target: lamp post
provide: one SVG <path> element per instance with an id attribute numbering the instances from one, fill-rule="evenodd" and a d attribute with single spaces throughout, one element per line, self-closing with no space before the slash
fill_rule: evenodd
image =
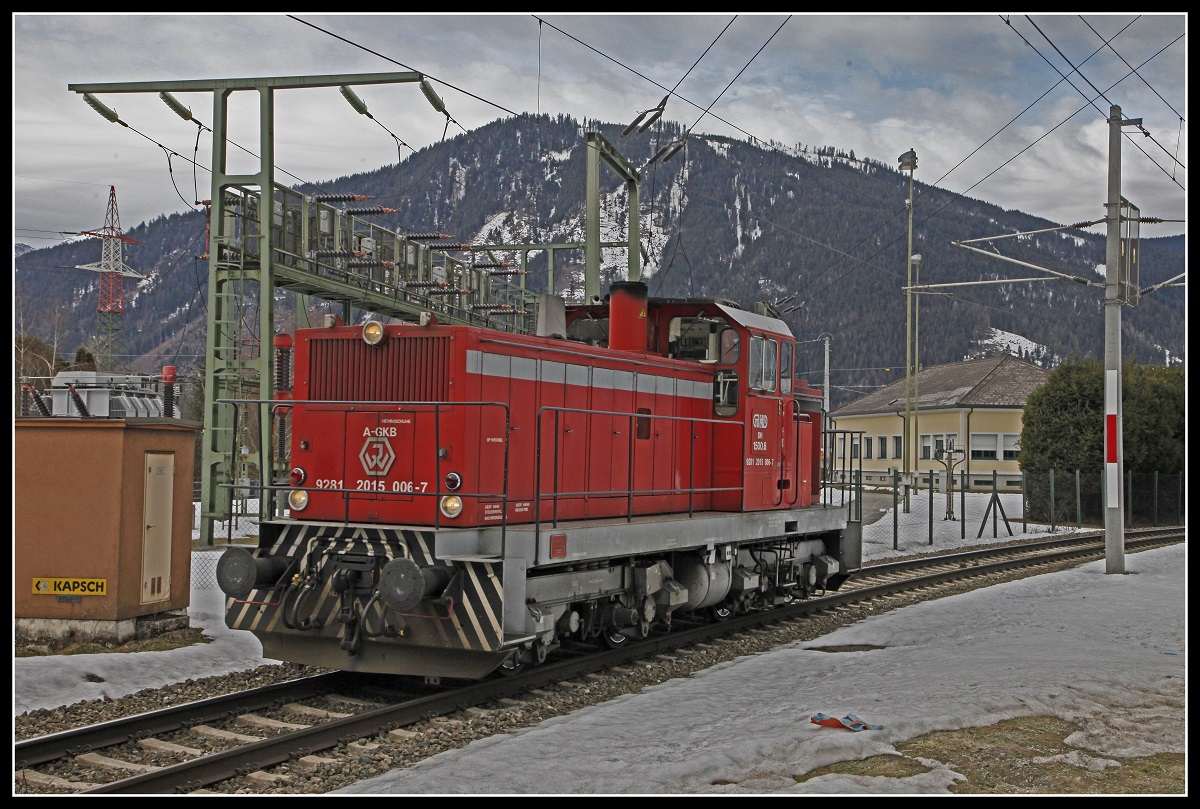
<path id="1" fill-rule="evenodd" d="M 912 274 L 913 270 L 912 249 L 913 193 L 915 168 L 917 168 L 917 156 L 914 148 L 898 157 L 900 171 L 908 171 L 910 176 L 909 197 L 907 201 L 908 215 L 908 242 L 906 254 L 907 274 L 906 299 L 906 355 L 905 378 L 905 414 L 903 431 L 904 507 L 905 514 L 910 511 L 909 492 L 912 467 L 911 455 L 913 451 L 911 429 L 911 412 L 913 401 L 912 377 L 913 363 L 912 328 L 913 307 L 912 300 Z"/>
<path id="2" fill-rule="evenodd" d="M 920 298 L 916 296 L 916 288 L 920 286 L 919 277 L 922 258 L 921 254 L 914 254 L 909 256 L 912 270 L 912 280 L 910 284 L 909 296 L 912 301 L 913 361 L 912 390 L 912 432 L 914 441 L 918 448 L 915 453 L 913 472 L 919 478 L 920 447 L 921 443 L 919 428 L 919 307 Z"/>

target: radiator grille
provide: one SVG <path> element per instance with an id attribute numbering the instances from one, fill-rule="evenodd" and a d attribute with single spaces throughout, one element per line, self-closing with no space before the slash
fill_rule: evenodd
<path id="1" fill-rule="evenodd" d="M 309 398 L 317 400 L 356 401 L 446 401 L 450 340 L 449 336 L 429 337 L 399 337 L 394 335 L 380 346 L 371 346 L 358 339 L 313 339 L 309 349 Z"/>

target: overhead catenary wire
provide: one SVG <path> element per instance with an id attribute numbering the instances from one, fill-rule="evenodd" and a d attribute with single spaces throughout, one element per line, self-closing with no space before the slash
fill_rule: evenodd
<path id="1" fill-rule="evenodd" d="M 1159 98 L 1181 121 L 1184 120 L 1184 116 L 1180 113 L 1144 78 L 1111 44 L 1112 39 L 1115 39 L 1115 35 L 1107 40 L 1081 15 L 1079 15 L 1082 22 L 1100 38 L 1106 47 L 1115 55 Z M 1136 22 L 1141 17 L 1139 16 L 1132 22 Z"/>
<path id="2" fill-rule="evenodd" d="M 1165 173 L 1169 177 L 1183 190 L 1183 186 L 1174 178 L 1174 176 L 1166 172 L 1167 171 L 1160 166 L 1159 167 L 1158 163 L 1151 158 L 1132 137 L 1129 133 L 1123 133 L 1138 150 L 1157 167 Z M 1009 26 L 1011 30 L 1018 34 L 1021 38 L 1028 45 L 1053 69 L 1061 75 L 1063 75 L 1061 71 L 1048 59 L 1042 54 L 1027 39 L 1013 28 L 1010 22 Z M 1105 91 L 1101 91 L 1097 89 L 1093 86 L 1093 88 L 1097 93 L 1099 97 L 1105 97 L 1105 93 L 1109 90 L 1113 89 L 1114 87 L 1130 75 L 1134 75 L 1138 68 L 1131 68 L 1129 73 L 1126 74 L 1122 79 L 1115 82 Z M 1088 104 L 1083 108 L 1086 109 L 1086 106 L 1091 106 L 1097 110 L 1106 120 L 1107 118 L 1107 113 L 1095 106 L 1094 99 L 1087 99 L 1086 93 L 1084 94 L 1072 83 L 1068 80 L 1069 84 L 1088 100 Z M 1165 46 L 1153 55 L 1146 60 L 1140 65 L 1137 67 L 1142 67 L 1154 58 L 1176 42 L 1183 38 L 1182 37 L 1182 33 Z M 1139 123 L 1138 127 L 1145 137 L 1149 137 L 1153 140 L 1152 136 L 1142 128 Z M 1173 162 L 1175 159 L 1167 150 L 1155 141 L 1156 145 L 1163 149 L 1164 152 L 1168 154 L 1172 158 Z M 1069 64 L 1071 64 L 1068 59 L 1067 61 L 1064 56 L 1064 60 Z M 1077 114 L 1083 109 L 1081 109 L 1074 114 Z M 1050 46 L 1054 47 L 1052 42 Z M 1074 69 L 1074 66 L 1072 65 L 1073 70 L 1078 71 Z M 1056 52 L 1059 49 L 1055 48 Z M 1034 26 L 1036 29 L 1037 27 L 1035 24 Z M 1091 83 L 1089 80 L 1089 86 Z M 1064 79 L 1066 78 L 1064 75 Z M 1181 164 L 1181 168 L 1183 167 Z"/>
<path id="3" fill-rule="evenodd" d="M 622 64 L 619 60 L 614 59 L 610 56 L 601 52 L 601 50 L 595 48 L 589 44 L 580 40 L 576 37 L 561 29 L 557 26 L 547 22 L 547 20 L 535 16 L 534 18 L 538 20 L 539 24 L 539 37 L 540 35 L 540 25 L 547 25 L 551 28 L 559 32 L 565 36 L 570 38 L 575 41 L 590 49 L 594 50 L 594 52 L 599 54 L 605 58 L 614 62 L 614 64 L 617 64 L 625 68 L 625 70 L 629 70 L 633 72 L 642 78 L 647 80 L 651 83 L 654 84 L 660 88 L 666 90 L 665 86 L 657 83 L 652 79 L 645 77 L 640 73 L 627 66 Z M 832 287 L 834 283 L 838 283 L 842 280 L 848 275 L 855 270 L 860 269 L 860 266 L 866 265 L 866 262 L 862 262 L 855 268 L 851 268 L 851 270 L 848 270 L 839 276 L 831 283 L 827 284 L 819 289 L 817 289 L 817 292 L 808 296 L 808 298 L 805 298 L 805 301 L 800 302 L 800 306 L 807 300 L 811 300 L 816 294 L 820 294 L 825 289 Z M 972 186 L 972 188 L 978 186 L 980 183 L 989 178 L 1009 163 L 1013 161 L 1017 157 L 1029 148 L 1031 148 L 1032 144 L 1030 146 L 1026 146 L 1026 149 L 1022 150 L 1012 157 L 1008 158 L 1008 160 L 1004 162 L 981 180 Z M 721 119 L 719 115 L 713 115 L 715 119 L 724 122 L 728 125 L 733 126 L 737 130 L 746 134 L 749 138 L 755 142 L 761 142 L 761 140 L 753 136 L 748 132 L 737 126 L 730 123 L 730 121 L 726 121 L 723 119 Z M 943 210 L 948 205 L 953 203 L 957 199 L 965 195 L 970 189 L 969 187 L 968 190 L 959 194 L 954 194 L 954 195 L 947 204 L 942 206 L 938 211 Z M 683 144 L 667 144 L 666 148 L 660 148 L 659 153 L 656 157 L 660 157 L 663 155 L 665 155 L 667 150 L 672 148 L 672 146 L 681 145 Z M 838 261 L 833 265 L 840 263 L 842 258 L 852 257 L 850 253 L 846 253 L 845 251 L 839 251 L 841 256 Z M 357 44 L 352 42 L 351 42 L 345 38 L 335 35 L 331 35 L 339 38 L 343 41 L 345 41 L 351 44 L 355 44 L 355 47 L 362 47 Z M 685 102 L 690 104 L 698 109 L 700 109 L 697 104 L 686 99 L 681 96 L 678 97 L 682 98 Z M 709 109 L 702 109 L 702 116 L 709 114 L 711 107 L 712 109 L 713 104 L 709 104 Z M 493 103 L 493 106 L 496 106 L 501 109 L 505 109 L 505 112 L 510 112 L 512 111 L 492 102 L 488 101 L 487 103 Z M 1061 126 L 1067 120 L 1069 120 L 1070 116 L 1068 116 L 1068 119 L 1064 119 L 1060 124 L 1053 128 L 1049 131 L 1051 132 L 1054 131 L 1057 126 Z M 822 274 L 817 274 L 816 278 L 817 277 L 834 268 L 830 267 L 820 273 Z M 870 235 L 857 243 L 859 244 L 863 244 L 863 242 L 870 238 Z M 397 62 L 389 59 L 391 61 L 395 64 L 400 65 L 404 67 L 408 66 L 401 64 L 401 62 Z M 671 90 L 667 90 L 669 98 L 671 95 L 675 95 Z M 932 216 L 931 214 L 930 216 L 926 216 L 924 221 L 929 221 Z M 805 283 L 805 287 L 808 287 L 811 281 Z M 483 100 L 478 96 L 472 96 L 480 99 L 482 102 L 487 100 Z M 369 49 L 365 48 L 363 49 L 367 50 L 372 53 L 376 53 Z M 880 227 L 886 226 L 887 222 L 884 222 Z M 1044 138 L 1049 132 L 1042 135 Z M 1034 140 L 1034 144 L 1036 144 L 1038 140 Z M 299 22 L 304 22 L 304 20 L 299 20 Z M 778 34 L 778 29 L 776 29 L 776 34 Z M 767 47 L 765 42 L 763 47 Z M 654 162 L 654 157 L 653 159 L 649 162 Z M 799 306 L 793 308 L 793 312 L 795 308 L 799 308 Z M 879 232 L 877 228 L 875 233 Z M 722 95 L 724 95 L 724 91 L 722 91 Z M 897 216 L 899 215 L 899 211 L 896 215 Z M 376 54 L 381 56 L 383 54 Z M 387 59 L 385 55 L 383 58 Z M 875 253 L 878 254 L 879 250 Z M 785 18 L 785 24 L 787 21 Z M 780 25 L 780 29 L 783 27 Z M 762 49 L 760 48 L 760 54 Z M 697 119 L 697 122 L 701 120 Z M 944 180 L 944 174 L 942 178 Z M 772 34 L 772 39 L 774 36 Z M 744 73 L 745 68 L 743 68 Z M 472 95 L 471 93 L 467 95 Z M 859 258 L 855 260 L 860 260 Z M 316 26 L 313 27 L 316 28 Z M 749 61 L 748 64 L 749 67 Z M 971 153 L 974 154 L 974 152 Z M 935 213 L 936 216 L 936 210 Z M 307 24 L 309 23 L 304 23 Z M 756 55 L 757 57 L 757 52 Z M 740 77 L 740 72 L 739 75 Z M 714 102 L 715 104 L 715 99 Z M 1032 108 L 1032 103 L 1031 106 Z"/>
<path id="4" fill-rule="evenodd" d="M 929 216 L 928 218 L 927 216 L 925 221 L 928 221 Z M 304 22 L 304 20 L 299 20 L 299 22 Z M 539 22 L 542 22 L 542 20 L 539 20 Z M 753 137 L 751 136 L 750 136 L 751 138 Z M 306 22 L 305 24 L 307 24 Z M 574 38 L 573 36 L 572 38 Z M 477 95 L 476 97 L 478 97 Z"/>

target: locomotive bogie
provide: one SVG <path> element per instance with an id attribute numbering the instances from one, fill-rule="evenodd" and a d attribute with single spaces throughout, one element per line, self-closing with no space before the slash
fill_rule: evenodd
<path id="1" fill-rule="evenodd" d="M 532 551 L 529 542 L 513 541 L 504 546 L 507 556 L 439 556 L 437 549 L 451 543 L 433 531 L 362 525 L 265 523 L 263 544 L 254 552 L 230 547 L 218 566 L 218 582 L 228 596 L 227 623 L 233 628 L 250 630 L 262 640 L 265 655 L 299 663 L 350 670 L 477 679 L 513 657 L 508 667 L 541 662 L 565 641 L 596 641 L 609 645 L 646 637 L 656 627 L 669 627 L 677 616 L 712 612 L 719 617 L 780 605 L 820 589 L 835 589 L 847 560 L 838 558 L 841 533 L 766 537 L 754 542 L 692 541 L 691 546 L 664 540 L 659 549 L 633 556 L 595 556 L 540 565 L 519 553 Z M 699 517 L 688 521 L 702 538 L 704 523 L 728 517 Z M 609 525 L 605 530 L 612 540 L 635 528 Z"/>

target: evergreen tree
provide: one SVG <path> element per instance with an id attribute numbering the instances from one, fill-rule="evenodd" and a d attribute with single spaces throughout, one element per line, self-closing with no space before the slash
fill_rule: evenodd
<path id="1" fill-rule="evenodd" d="M 1029 396 L 1025 407 L 1019 457 L 1024 472 L 1070 471 L 1099 472 L 1104 468 L 1105 405 L 1104 396 L 1104 369 L 1099 360 L 1070 358 L 1052 371 L 1046 382 Z M 1181 367 L 1149 366 L 1130 362 L 1123 369 L 1122 433 L 1125 471 L 1136 473 L 1156 472 L 1177 473 L 1184 470 L 1184 373 Z"/>

